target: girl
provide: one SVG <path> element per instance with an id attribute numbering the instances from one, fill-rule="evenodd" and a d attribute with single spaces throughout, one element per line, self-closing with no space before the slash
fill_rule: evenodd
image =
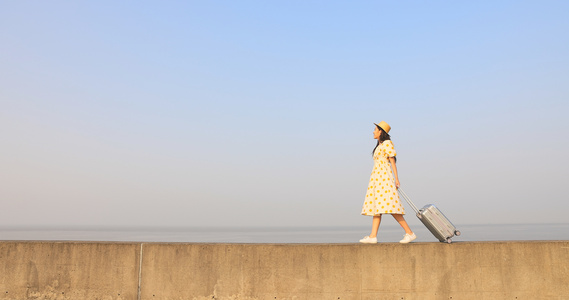
<path id="1" fill-rule="evenodd" d="M 375 124 L 374 139 L 378 140 L 373 152 L 374 166 L 371 176 L 361 215 L 373 216 L 372 229 L 371 234 L 360 240 L 361 243 L 377 243 L 377 234 L 381 220 L 381 214 L 391 214 L 406 232 L 404 237 L 399 243 L 408 243 L 416 239 L 416 235 L 412 232 L 403 216 L 405 214 L 403 206 L 399 198 L 397 191 L 400 185 L 396 165 L 396 153 L 389 134 L 391 128 L 386 122 L 382 121 L 378 124 Z"/>

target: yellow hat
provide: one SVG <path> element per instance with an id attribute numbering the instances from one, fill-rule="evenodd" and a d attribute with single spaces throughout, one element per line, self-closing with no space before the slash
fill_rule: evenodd
<path id="1" fill-rule="evenodd" d="M 389 132 L 391 128 L 391 126 L 387 123 L 385 121 L 381 121 L 379 124 L 375 124 L 374 122 L 374 124 L 382 129 L 387 133 L 389 133 Z"/>

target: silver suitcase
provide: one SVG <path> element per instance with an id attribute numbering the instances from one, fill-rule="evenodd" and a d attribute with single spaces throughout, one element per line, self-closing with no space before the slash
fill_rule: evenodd
<path id="1" fill-rule="evenodd" d="M 428 204 L 419 210 L 415 205 L 405 193 L 399 188 L 398 190 L 399 194 L 403 197 L 416 213 L 416 214 L 419 219 L 440 242 L 452 243 L 452 237 L 460 235 L 460 232 L 456 228 L 450 221 L 434 204 Z"/>

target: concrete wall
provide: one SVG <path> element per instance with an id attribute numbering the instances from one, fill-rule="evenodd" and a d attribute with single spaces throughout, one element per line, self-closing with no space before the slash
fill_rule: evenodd
<path id="1" fill-rule="evenodd" d="M 140 258 L 140 244 L 100 243 L 43 242 L 0 242 L 0 299 L 137 299 Z"/>
<path id="2" fill-rule="evenodd" d="M 0 299 L 271 299 L 494 299 L 569 299 L 569 241 L 541 241 L 537 242 L 466 242 L 449 244 L 437 243 L 414 243 L 406 245 L 391 243 L 372 245 L 350 244 L 206 244 L 39 242 L 0 242 Z"/>

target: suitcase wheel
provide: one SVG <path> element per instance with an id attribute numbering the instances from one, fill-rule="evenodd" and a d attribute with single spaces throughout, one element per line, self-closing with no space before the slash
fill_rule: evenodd
<path id="1" fill-rule="evenodd" d="M 452 239 L 451 238 L 447 238 L 446 242 L 449 244 L 453 243 L 452 242 Z"/>
<path id="2" fill-rule="evenodd" d="M 461 234 L 461 232 L 457 230 L 456 229 L 455 234 L 456 236 L 460 236 Z"/>

